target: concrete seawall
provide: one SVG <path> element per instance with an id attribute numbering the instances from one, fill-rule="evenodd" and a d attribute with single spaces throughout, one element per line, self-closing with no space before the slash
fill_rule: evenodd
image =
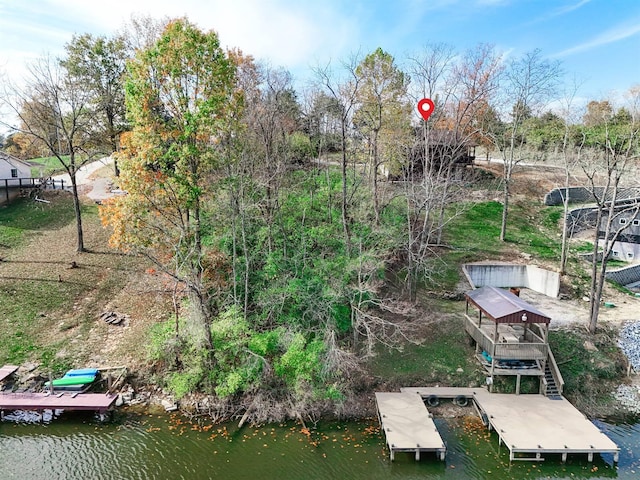
<path id="1" fill-rule="evenodd" d="M 511 287 L 521 287 L 528 288 L 553 298 L 558 298 L 560 287 L 560 277 L 559 273 L 543 269 L 539 267 L 531 265 L 503 264 L 471 263 L 463 265 L 463 271 L 466 277 L 473 288 L 484 286 L 491 286 L 504 288 Z"/>

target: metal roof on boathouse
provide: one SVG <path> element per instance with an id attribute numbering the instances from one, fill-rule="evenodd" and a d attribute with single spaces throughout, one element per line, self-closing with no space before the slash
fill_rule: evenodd
<path id="1" fill-rule="evenodd" d="M 545 324 L 549 325 L 551 318 L 546 315 L 514 294 L 506 290 L 490 286 L 486 286 L 464 293 L 468 303 L 470 303 L 476 306 L 479 310 L 496 323 L 507 323 L 512 324 L 526 321 L 530 323 Z"/>

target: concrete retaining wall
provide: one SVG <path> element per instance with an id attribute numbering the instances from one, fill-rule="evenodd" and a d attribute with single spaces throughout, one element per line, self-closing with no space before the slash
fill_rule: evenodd
<path id="1" fill-rule="evenodd" d="M 501 264 L 467 264 L 463 265 L 463 271 L 473 288 L 484 286 L 491 286 L 503 288 L 512 287 L 522 287 L 530 289 L 554 298 L 558 298 L 560 287 L 560 277 L 559 273 L 547 270 L 531 265 Z"/>
<path id="2" fill-rule="evenodd" d="M 544 198 L 544 204 L 548 206 L 561 205 L 563 204 L 563 198 L 567 198 L 569 203 L 588 203 L 595 202 L 595 199 L 591 191 L 584 187 L 572 187 L 568 188 L 556 188 L 547 193 Z M 603 187 L 596 187 L 596 195 L 602 195 Z"/>
<path id="3" fill-rule="evenodd" d="M 585 187 L 570 187 L 568 188 L 556 188 L 547 193 L 544 198 L 544 204 L 548 206 L 559 205 L 563 204 L 563 198 L 567 198 L 569 203 L 595 203 L 594 193 L 598 198 L 603 195 L 604 187 L 595 187 L 592 194 L 591 190 Z M 617 193 L 617 200 L 629 199 L 640 195 L 640 187 L 630 187 L 628 188 L 621 188 Z M 604 200 L 610 201 L 611 197 Z"/>
<path id="4" fill-rule="evenodd" d="M 619 284 L 625 286 L 635 284 L 640 281 L 640 265 L 634 265 L 627 267 L 623 268 L 613 271 L 606 271 L 606 278 Z"/>
<path id="5" fill-rule="evenodd" d="M 567 219 L 567 224 L 570 235 L 573 235 L 584 230 L 596 227 L 597 213 L 593 207 L 583 207 L 581 208 L 573 209 L 568 212 Z"/>

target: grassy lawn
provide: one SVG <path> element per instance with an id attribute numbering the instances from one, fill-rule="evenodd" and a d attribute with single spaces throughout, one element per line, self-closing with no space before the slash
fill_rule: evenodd
<path id="1" fill-rule="evenodd" d="M 0 253 L 4 249 L 17 247 L 23 244 L 34 234 L 43 230 L 48 230 L 60 228 L 68 224 L 74 220 L 73 202 L 71 196 L 59 196 L 55 203 L 45 204 L 21 197 L 7 205 L 0 207 Z"/>
<path id="2" fill-rule="evenodd" d="M 541 208 L 537 205 L 512 205 L 509 213 L 506 239 L 503 243 L 499 239 L 502 214 L 502 204 L 495 201 L 459 205 L 456 210 L 450 212 L 450 222 L 445 226 L 444 238 L 450 248 L 441 250 L 439 256 L 432 261 L 432 279 L 439 289 L 453 291 L 460 280 L 460 265 L 468 262 L 486 260 L 509 260 L 518 252 L 526 253 L 537 259 L 554 262 L 558 262 L 560 253 L 560 241 L 557 224 L 562 212 L 558 207 L 549 207 Z"/>
<path id="3" fill-rule="evenodd" d="M 426 309 L 439 313 L 432 315 L 427 315 L 425 319 L 415 321 L 428 321 L 422 328 L 422 338 L 419 344 L 407 343 L 399 350 L 379 347 L 375 355 L 368 363 L 368 367 L 378 382 L 390 387 L 402 387 L 415 385 L 436 384 L 465 387 L 482 385 L 485 375 L 474 357 L 474 348 L 469 343 L 463 324 L 464 302 L 458 301 L 434 302 Z"/>
<path id="4" fill-rule="evenodd" d="M 0 254 L 3 258 L 8 254 L 10 259 L 3 261 L 0 279 L 0 304 L 5 320 L 0 327 L 0 359 L 6 363 L 21 363 L 38 350 L 34 328 L 39 316 L 63 306 L 69 297 L 75 296 L 78 292 L 77 286 L 72 283 L 57 282 L 43 274 L 40 281 L 30 276 L 36 269 L 30 269 L 28 263 L 14 256 L 32 240 L 46 231 L 56 230 L 67 226 L 74 220 L 73 205 L 71 196 L 56 196 L 50 204 L 38 203 L 28 199 L 20 199 L 0 208 Z M 52 261 L 49 268 L 54 269 L 55 265 Z M 47 267 L 44 263 L 37 268 Z"/>
<path id="5" fill-rule="evenodd" d="M 91 204 L 83 205 L 83 220 L 85 243 L 90 252 L 80 254 L 76 253 L 76 228 L 72 199 L 68 193 L 48 193 L 49 205 L 22 199 L 0 209 L 0 290 L 0 310 L 3 314 L 3 320 L 0 324 L 0 363 L 20 364 L 29 361 L 39 363 L 43 372 L 60 373 L 72 366 L 81 366 L 105 347 L 105 336 L 111 332 L 96 319 L 117 298 L 120 307 L 150 314 L 155 308 L 151 305 L 129 307 L 127 302 L 152 301 L 155 297 L 122 293 L 124 288 L 145 269 L 139 259 L 118 254 L 106 248 L 108 232 L 101 227 L 96 206 Z M 115 350 L 113 363 L 121 361 Z M 128 344 L 128 351 L 137 351 Z M 78 268 L 70 268 L 73 261 Z M 142 356 L 144 350 L 137 348 Z"/>
<path id="6" fill-rule="evenodd" d="M 55 173 L 59 173 L 64 171 L 57 157 L 41 157 L 39 158 L 29 159 L 31 160 L 27 161 L 33 165 L 31 171 L 31 176 L 35 178 L 46 177 Z"/>
<path id="7" fill-rule="evenodd" d="M 541 208 L 537 205 L 529 205 L 515 204 L 510 206 L 508 219 L 506 239 L 503 243 L 499 239 L 502 215 L 502 204 L 494 201 L 469 204 L 455 215 L 446 229 L 446 236 L 450 244 L 457 250 L 476 257 L 480 254 L 484 257 L 498 256 L 515 247 L 519 250 L 545 260 L 559 260 L 560 244 L 557 236 L 558 230 L 558 223 L 562 214 L 561 207 L 547 207 Z"/>

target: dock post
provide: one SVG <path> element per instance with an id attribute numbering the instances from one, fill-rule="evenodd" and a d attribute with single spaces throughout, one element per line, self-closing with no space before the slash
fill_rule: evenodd
<path id="1" fill-rule="evenodd" d="M 420 460 L 420 449 L 418 448 L 416 448 L 415 453 L 415 460 L 418 461 Z"/>

